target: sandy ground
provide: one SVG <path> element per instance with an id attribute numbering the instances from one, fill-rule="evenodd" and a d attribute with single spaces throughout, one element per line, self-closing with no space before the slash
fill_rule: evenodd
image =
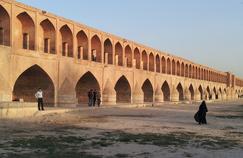
<path id="1" fill-rule="evenodd" d="M 243 154 L 243 100 L 224 103 L 208 103 L 209 114 L 207 115 L 208 125 L 199 125 L 194 121 L 193 117 L 198 108 L 198 104 L 180 104 L 172 105 L 166 104 L 154 107 L 132 108 L 119 107 L 85 108 L 75 109 L 72 111 L 61 113 L 52 109 L 47 109 L 47 111 L 39 113 L 36 117 L 16 120 L 0 120 L 0 158 L 17 157 L 23 158 L 32 157 L 37 157 L 44 158 L 48 157 L 55 158 L 65 157 L 96 158 L 114 158 L 118 157 L 141 158 L 183 157 L 208 158 L 224 158 L 228 157 L 241 158 Z"/>

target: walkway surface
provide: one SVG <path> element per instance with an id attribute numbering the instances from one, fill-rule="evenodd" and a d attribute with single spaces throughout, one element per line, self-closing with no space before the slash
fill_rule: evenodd
<path id="1" fill-rule="evenodd" d="M 194 157 L 199 158 L 203 157 L 212 158 L 224 158 L 228 157 L 241 158 L 243 154 L 243 100 L 225 103 L 221 102 L 215 103 L 208 103 L 209 112 L 207 117 L 208 121 L 208 125 L 199 125 L 194 121 L 193 117 L 198 108 L 198 103 L 194 104 L 165 104 L 160 106 L 148 107 L 109 107 L 91 108 L 85 107 L 72 109 L 58 108 L 46 108 L 45 112 L 39 112 L 36 116 L 20 119 L 13 120 L 3 119 L 0 120 L 0 158 L 17 157 L 23 158 L 30 157 L 36 157 L 39 155 L 44 158 L 51 157 L 57 157 L 108 158 L 118 158 L 122 157 L 135 158 L 187 157 Z"/>

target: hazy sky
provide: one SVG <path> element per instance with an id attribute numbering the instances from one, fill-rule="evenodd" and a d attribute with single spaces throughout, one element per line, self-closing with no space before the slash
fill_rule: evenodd
<path id="1" fill-rule="evenodd" d="M 107 32 L 144 44 L 163 51 L 167 51 L 173 54 L 193 61 L 200 64 L 207 65 L 222 71 L 230 71 L 243 78 L 243 0 L 16 0 L 18 1 L 76 21 L 101 30 Z"/>

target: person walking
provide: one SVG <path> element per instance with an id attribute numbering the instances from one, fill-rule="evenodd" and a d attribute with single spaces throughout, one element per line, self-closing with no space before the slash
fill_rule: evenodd
<path id="1" fill-rule="evenodd" d="M 100 106 L 101 100 L 101 96 L 100 91 L 97 91 L 97 104 L 99 108 Z"/>
<path id="2" fill-rule="evenodd" d="M 93 93 L 93 106 L 95 107 L 97 96 L 97 90 L 95 89 Z"/>
<path id="3" fill-rule="evenodd" d="M 88 93 L 88 105 L 90 108 L 93 104 L 93 90 L 91 88 Z"/>
<path id="4" fill-rule="evenodd" d="M 43 93 L 41 89 L 42 88 L 39 88 L 35 95 L 36 98 L 38 103 L 38 110 L 41 111 L 41 110 L 44 111 L 43 98 Z"/>
<path id="5" fill-rule="evenodd" d="M 198 123 L 199 125 L 203 124 L 207 124 L 206 115 L 206 114 L 208 111 L 206 104 L 206 102 L 204 101 L 200 104 L 198 112 L 196 113 L 194 117 L 195 117 L 195 119 Z"/>

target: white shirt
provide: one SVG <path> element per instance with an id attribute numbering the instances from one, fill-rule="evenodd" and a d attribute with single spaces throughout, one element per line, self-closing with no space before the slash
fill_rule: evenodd
<path id="1" fill-rule="evenodd" d="M 41 91 L 37 91 L 37 94 L 36 92 L 35 96 L 38 100 L 38 98 L 43 98 L 43 92 Z"/>

